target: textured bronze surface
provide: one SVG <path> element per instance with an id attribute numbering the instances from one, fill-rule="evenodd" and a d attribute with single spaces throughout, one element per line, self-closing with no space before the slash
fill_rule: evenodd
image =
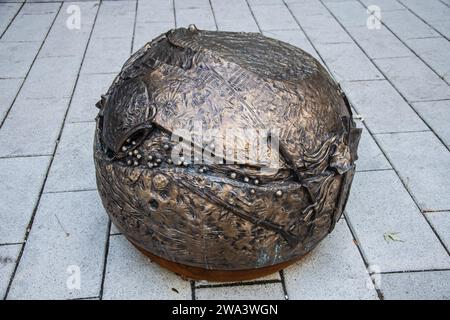
<path id="1" fill-rule="evenodd" d="M 97 104 L 99 111 L 94 147 L 97 182 L 103 204 L 113 223 L 137 246 L 151 255 L 173 263 L 195 269 L 198 279 L 198 270 L 209 270 L 229 273 L 233 271 L 252 270 L 263 268 L 274 271 L 297 259 L 309 251 L 333 229 L 345 206 L 354 172 L 360 129 L 355 128 L 349 103 L 339 87 L 317 60 L 300 49 L 259 34 L 204 31 L 191 27 L 172 30 L 148 43 L 127 61 L 107 92 Z M 175 144 L 170 135 L 181 128 L 190 132 L 196 132 L 195 123 L 201 123 L 202 130 L 215 129 L 221 132 L 235 128 L 278 129 L 280 166 L 275 172 L 262 170 L 263 164 L 251 161 L 228 164 L 197 164 L 186 161 L 175 164 L 170 156 Z M 204 152 L 217 153 L 211 142 L 199 146 Z M 233 150 L 245 151 L 246 144 L 234 141 Z M 215 136 L 228 149 L 230 143 Z"/>

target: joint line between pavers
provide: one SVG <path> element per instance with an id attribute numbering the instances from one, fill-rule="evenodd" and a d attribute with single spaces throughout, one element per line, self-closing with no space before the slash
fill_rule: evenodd
<path id="1" fill-rule="evenodd" d="M 296 23 L 305 36 L 305 37 L 309 43 L 315 51 L 318 57 L 320 58 L 324 65 L 327 70 L 333 78 L 334 80 L 334 76 L 332 76 L 331 70 L 328 64 L 320 53 L 316 46 L 311 39 L 304 28 L 303 28 L 301 24 L 297 18 L 293 13 L 291 9 L 287 3 L 286 4 L 285 0 L 282 0 L 283 3 L 285 7 L 286 7 Z"/>
<path id="2" fill-rule="evenodd" d="M 44 180 L 41 187 L 39 191 L 38 197 L 29 222 L 25 234 L 24 239 L 24 243 L 23 243 L 15 264 L 14 269 L 9 280 L 7 288 L 3 299 L 6 300 L 16 273 L 22 256 L 23 254 L 27 239 L 30 232 L 33 221 L 38 208 L 41 196 L 44 189 L 45 183 L 48 177 L 49 170 L 51 165 L 52 159 L 48 165 Z M 42 48 L 45 41 L 51 30 L 62 7 L 62 3 L 61 3 L 47 32 L 37 53 L 33 60 L 33 61 L 27 73 L 25 78 L 27 77 L 34 63 Z M 25 81 L 25 79 L 21 85 L 0 126 L 0 130 L 7 117 Z"/>
<path id="3" fill-rule="evenodd" d="M 209 4 L 211 9 L 212 14 L 216 29 L 218 31 L 219 29 L 216 18 L 215 12 L 213 7 L 212 2 L 213 1 L 209 0 Z"/>
<path id="4" fill-rule="evenodd" d="M 104 287 L 105 283 L 106 274 L 108 258 L 110 243 L 110 239 L 111 235 L 110 234 L 111 226 L 112 224 L 110 219 L 108 222 L 108 226 L 106 232 L 106 238 L 104 255 L 104 259 L 103 266 L 101 283 L 99 297 L 100 300 L 103 300 Z"/>
<path id="5" fill-rule="evenodd" d="M 274 279 L 272 280 L 259 280 L 241 282 L 237 282 L 223 283 L 218 284 L 198 285 L 195 287 L 198 289 L 211 288 L 232 287 L 247 286 L 260 285 L 277 283 L 281 283 L 281 280 Z"/>
<path id="6" fill-rule="evenodd" d="M 191 293 L 191 300 L 196 300 L 196 290 L 195 281 L 193 280 L 190 281 Z"/>
<path id="7" fill-rule="evenodd" d="M 284 271 L 283 269 L 279 271 L 279 274 L 281 281 L 283 291 L 285 300 L 289 300 L 289 296 L 287 291 L 286 282 L 284 275 Z"/>
<path id="8" fill-rule="evenodd" d="M 257 26 L 260 33 L 262 33 L 262 30 L 260 25 L 256 18 L 256 17 L 253 10 L 248 1 L 249 0 L 245 0 L 246 3 L 255 22 Z"/>
<path id="9" fill-rule="evenodd" d="M 414 270 L 408 270 L 392 271 L 380 272 L 376 274 L 397 274 L 409 273 L 413 273 L 432 272 L 445 272 L 450 271 L 450 268 L 440 268 L 442 269 L 436 268 L 437 269 L 432 269 Z"/>

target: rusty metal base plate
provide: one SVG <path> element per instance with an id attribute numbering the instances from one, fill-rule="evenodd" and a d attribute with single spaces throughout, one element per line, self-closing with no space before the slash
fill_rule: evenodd
<path id="1" fill-rule="evenodd" d="M 184 278 L 195 280 L 204 280 L 212 282 L 236 282 L 248 280 L 252 280 L 272 274 L 286 268 L 290 265 L 301 259 L 301 257 L 288 261 L 266 267 L 243 270 L 213 270 L 190 266 L 170 261 L 155 255 L 144 249 L 132 241 L 131 239 L 127 238 L 138 250 L 151 259 L 151 261 L 155 262 L 161 266 L 179 275 Z"/>

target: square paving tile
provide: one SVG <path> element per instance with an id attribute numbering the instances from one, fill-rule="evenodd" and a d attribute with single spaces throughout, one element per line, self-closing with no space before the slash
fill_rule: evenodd
<path id="1" fill-rule="evenodd" d="M 325 62 L 329 67 L 336 80 L 340 81 L 373 80 L 385 79 L 384 77 L 375 67 L 363 52 L 353 43 L 337 43 L 333 44 L 318 44 L 315 46 Z M 349 66 L 353 66 L 350 69 Z"/>
<path id="2" fill-rule="evenodd" d="M 106 93 L 116 75 L 114 72 L 110 74 L 81 74 L 77 83 L 67 117 L 67 122 L 72 122 L 95 121 L 95 117 L 97 116 L 99 109 L 94 105 L 101 99 L 101 95 Z"/>
<path id="3" fill-rule="evenodd" d="M 38 52 L 41 42 L 0 42 L 0 76 L 3 78 L 24 78 L 29 70 L 34 59 Z"/>
<path id="4" fill-rule="evenodd" d="M 44 39 L 55 17 L 60 5 L 56 3 L 40 4 L 31 4 L 29 3 L 24 5 L 24 6 L 6 31 L 1 40 L 4 41 L 35 41 L 42 42 Z"/>
<path id="5" fill-rule="evenodd" d="M 380 144 L 387 156 L 414 197 L 423 211 L 446 210 L 450 210 L 450 199 L 449 195 L 450 185 L 450 158 L 448 155 L 448 151 L 432 132 L 419 132 L 388 134 L 382 134 L 376 135 L 376 139 Z"/>
<path id="6" fill-rule="evenodd" d="M 395 58 L 385 59 L 375 59 L 374 62 L 391 81 L 396 88 L 403 94 L 408 101 L 435 100 L 446 99 L 450 99 L 450 86 L 436 74 L 418 58 L 414 56 L 414 57 Z"/>
<path id="7" fill-rule="evenodd" d="M 69 102 L 69 98 L 47 99 L 19 99 L 15 103 L 6 119 L 0 132 L 0 156 L 5 156 L 9 157 L 14 156 L 47 155 L 53 154 L 61 128 L 65 113 Z"/>
<path id="8" fill-rule="evenodd" d="M 381 170 L 391 169 L 390 165 L 383 153 L 374 140 L 367 129 L 357 120 L 357 126 L 363 128 L 362 134 L 360 140 L 357 153 L 358 155 L 358 159 L 356 162 L 356 171 Z"/>
<path id="9" fill-rule="evenodd" d="M 450 84 L 450 44 L 448 40 L 441 37 L 438 38 L 411 39 L 407 41 L 408 46 L 426 62 L 439 76 L 443 77 L 446 82 Z M 450 30 L 450 24 L 449 27 Z"/>
<path id="10" fill-rule="evenodd" d="M 259 29 L 245 0 L 233 0 L 229 1 L 213 0 L 211 3 L 213 7 L 215 16 L 218 26 L 219 30 L 223 31 L 250 32 L 259 32 Z"/>
<path id="11" fill-rule="evenodd" d="M 407 10 L 397 10 L 395 11 L 388 11 L 382 12 L 382 19 L 383 23 L 387 25 L 398 37 L 404 41 L 408 39 L 418 38 L 435 37 L 440 35 L 429 26 L 411 12 Z"/>
<path id="12" fill-rule="evenodd" d="M 391 169 L 386 171 L 357 172 L 354 178 L 350 195 L 346 209 L 346 215 L 350 225 L 355 232 L 355 236 L 369 265 L 373 266 L 383 272 L 438 269 L 450 267 L 450 259 L 444 248 L 396 175 Z"/>
<path id="13" fill-rule="evenodd" d="M 342 82 L 342 87 L 357 111 L 363 118 L 366 125 L 370 128 L 373 133 L 428 130 L 427 126 L 388 81 L 372 81 Z"/>
<path id="14" fill-rule="evenodd" d="M 53 161 L 45 187 L 44 192 L 69 191 L 92 189 L 96 188 L 94 163 L 93 156 L 93 145 L 95 122 L 88 122 L 86 123 L 69 123 L 65 125 L 61 139 L 56 152 L 54 161 Z"/>
<path id="15" fill-rule="evenodd" d="M 288 296 L 290 300 L 305 299 L 377 299 L 377 295 L 364 264 L 349 229 L 346 224 L 345 220 L 341 219 L 336 225 L 335 229 L 311 252 L 294 265 L 284 270 L 285 277 Z"/>
<path id="16" fill-rule="evenodd" d="M 73 192 L 49 194 L 43 195 L 21 260 L 7 299 L 70 299 L 83 297 L 98 296 L 100 292 L 107 235 L 108 220 L 96 191 L 89 191 L 85 192 Z"/>
<path id="17" fill-rule="evenodd" d="M 438 235 L 440 239 L 450 253 L 450 212 L 449 210 L 444 212 L 431 212 L 425 213 L 425 215 Z"/>
<path id="18" fill-rule="evenodd" d="M 450 126 L 448 125 L 450 122 L 450 100 L 444 100 L 440 101 L 418 102 L 412 104 L 414 108 L 422 117 L 437 135 L 441 139 L 442 139 L 447 146 L 450 146 Z"/>
<path id="19" fill-rule="evenodd" d="M 191 287 L 190 282 L 182 279 L 173 273 L 162 268 L 141 253 L 127 241 L 125 237 L 121 235 L 110 236 L 109 251 L 104 286 L 103 299 L 182 299 L 184 300 L 191 299 Z"/>
<path id="20" fill-rule="evenodd" d="M 0 297 L 3 298 L 6 293 L 9 282 L 14 270 L 22 245 L 20 244 L 13 245 L 6 245 L 0 246 Z"/>
<path id="21" fill-rule="evenodd" d="M 24 79 L 0 79 L 0 123 L 4 118 L 16 96 L 17 93 Z"/>
<path id="22" fill-rule="evenodd" d="M 7 243 L 18 243 L 23 241 L 25 236 L 26 231 L 39 197 L 40 190 L 44 181 L 48 166 L 50 161 L 50 157 L 26 157 L 22 158 L 18 158 L 0 159 L 0 193 L 2 208 L 0 211 L 0 244 Z"/>
<path id="23" fill-rule="evenodd" d="M 448 284 L 450 283 L 450 271 L 436 271 L 432 272 L 428 272 L 399 273 L 393 274 L 387 274 L 381 275 L 381 283 L 380 288 L 383 295 L 386 300 L 450 300 L 450 288 Z"/>
<path id="24" fill-rule="evenodd" d="M 269 284 L 260 284 L 248 285 L 207 288 L 196 289 L 195 294 L 197 300 L 220 300 L 224 301 L 231 300 L 284 300 L 285 298 L 281 283 L 271 283 Z"/>

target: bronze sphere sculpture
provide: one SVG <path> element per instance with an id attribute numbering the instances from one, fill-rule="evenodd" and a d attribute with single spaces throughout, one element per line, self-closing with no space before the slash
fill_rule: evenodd
<path id="1" fill-rule="evenodd" d="M 99 109 L 94 145 L 94 155 L 98 188 L 103 204 L 113 223 L 137 247 L 161 265 L 190 278 L 222 281 L 251 279 L 274 272 L 292 263 L 315 247 L 334 227 L 344 209 L 355 169 L 356 151 L 361 131 L 355 127 L 349 102 L 339 87 L 320 63 L 309 54 L 291 45 L 253 33 L 203 31 L 192 26 L 171 30 L 148 43 L 129 58 L 107 92 L 96 105 Z"/>

